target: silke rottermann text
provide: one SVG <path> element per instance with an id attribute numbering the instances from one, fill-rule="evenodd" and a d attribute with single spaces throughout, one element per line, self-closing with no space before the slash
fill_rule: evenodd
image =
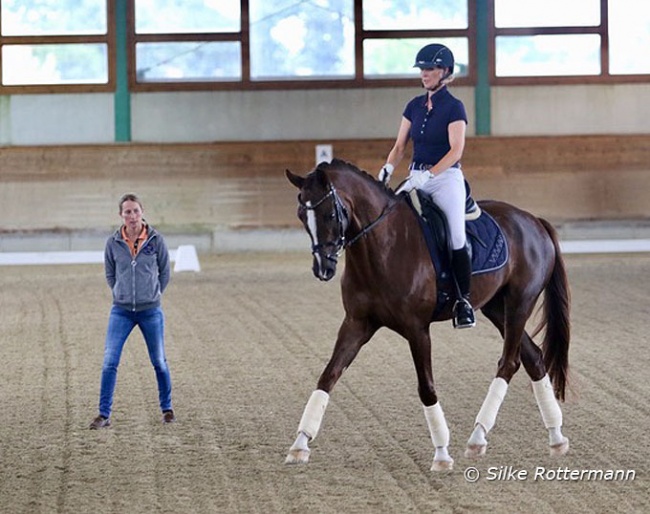
<path id="1" fill-rule="evenodd" d="M 589 469 L 573 469 L 566 467 L 548 468 L 540 466 L 536 467 L 532 472 L 528 470 L 515 468 L 511 466 L 488 467 L 485 476 L 485 480 L 490 481 L 523 481 L 527 480 L 540 481 L 634 481 L 636 476 L 636 470 Z"/>

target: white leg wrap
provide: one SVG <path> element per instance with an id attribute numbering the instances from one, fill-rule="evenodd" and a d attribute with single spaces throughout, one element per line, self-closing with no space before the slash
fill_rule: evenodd
<path id="1" fill-rule="evenodd" d="M 508 384 L 503 378 L 494 378 L 490 386 L 487 395 L 476 418 L 476 423 L 481 425 L 484 429 L 486 434 L 492 429 L 495 423 L 498 412 L 507 392 Z"/>
<path id="2" fill-rule="evenodd" d="M 434 447 L 439 448 L 443 447 L 445 448 L 449 445 L 450 435 L 446 420 L 439 401 L 437 403 L 431 406 L 424 406 L 424 413 L 431 436 Z"/>
<path id="3" fill-rule="evenodd" d="M 562 412 L 558 402 L 554 395 L 553 388 L 548 375 L 545 375 L 544 378 L 536 382 L 532 382 L 532 387 L 544 424 L 547 429 L 554 428 L 562 426 Z"/>
<path id="4" fill-rule="evenodd" d="M 298 432 L 303 432 L 312 441 L 317 435 L 319 431 L 329 399 L 329 394 L 321 390 L 314 390 L 310 397 L 305 408 L 298 427 Z"/>

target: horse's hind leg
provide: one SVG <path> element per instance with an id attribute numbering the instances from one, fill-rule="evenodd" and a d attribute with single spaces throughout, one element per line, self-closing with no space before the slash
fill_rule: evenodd
<path id="1" fill-rule="evenodd" d="M 328 404 L 330 392 L 344 371 L 352 362 L 361 348 L 372 336 L 376 330 L 375 326 L 370 324 L 367 320 L 355 320 L 346 317 L 340 328 L 335 346 L 331 358 L 319 379 L 317 389 L 313 391 L 306 405 L 299 423 L 297 436 L 285 460 L 286 464 L 308 463 L 310 454 L 309 443 L 317 436 Z"/>
<path id="2" fill-rule="evenodd" d="M 562 413 L 559 403 L 554 394 L 553 387 L 545 367 L 542 352 L 526 332 L 523 333 L 521 354 L 522 362 L 531 380 L 533 392 L 545 426 L 549 434 L 550 456 L 560 456 L 566 454 L 569 449 L 569 440 L 563 435 L 561 430 L 563 419 Z"/>
<path id="3" fill-rule="evenodd" d="M 520 342 L 520 358 L 531 380 L 535 397 L 545 425 L 549 433 L 550 455 L 563 455 L 569 450 L 569 441 L 561 433 L 562 414 L 558 403 L 553 393 L 553 389 L 546 371 L 541 350 L 532 340 L 525 330 L 522 330 Z M 516 363 L 510 366 L 511 373 L 509 377 L 503 374 L 504 370 L 503 363 L 507 353 L 504 347 L 504 354 L 499 363 L 499 372 L 491 384 L 487 395 L 476 419 L 474 429 L 468 441 L 465 456 L 471 458 L 481 457 L 485 452 L 487 447 L 486 436 L 493 427 L 500 407 L 506 395 L 509 381 L 519 367 Z M 483 312 L 504 336 L 504 317 L 503 309 L 499 303 L 493 301 L 484 307 Z"/>
<path id="4" fill-rule="evenodd" d="M 520 304 L 513 306 L 514 302 L 510 301 L 502 296 L 497 296 L 485 305 L 482 310 L 485 315 L 497 328 L 504 339 L 503 352 L 498 365 L 497 375 L 491 383 L 487 394 L 476 418 L 474 428 L 466 447 L 465 456 L 469 458 L 477 458 L 485 454 L 487 447 L 487 435 L 494 426 L 498 412 L 505 398 L 510 380 L 521 364 L 520 356 L 521 340 L 524 333 L 525 321 L 528 317 L 532 307 Z"/>

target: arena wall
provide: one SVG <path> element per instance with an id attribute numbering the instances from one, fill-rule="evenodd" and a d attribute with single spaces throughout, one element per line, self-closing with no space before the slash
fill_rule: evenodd
<path id="1" fill-rule="evenodd" d="M 98 234 L 102 237 L 119 223 L 117 200 L 125 191 L 135 191 L 143 197 L 148 220 L 170 233 L 199 236 L 224 231 L 297 228 L 295 190 L 284 177 L 285 168 L 304 174 L 315 166 L 317 144 L 331 144 L 334 156 L 350 161 L 375 175 L 392 143 L 392 139 L 346 140 L 316 140 L 179 144 L 133 144 L 0 147 L 0 199 L 3 214 L 0 224 L 2 236 L 21 234 Z M 501 137 L 469 137 L 463 165 L 476 199 L 497 199 L 512 203 L 558 224 L 570 221 L 607 220 L 650 220 L 650 135 L 621 135 L 617 136 Z M 406 158 L 396 173 L 393 185 L 406 175 Z"/>

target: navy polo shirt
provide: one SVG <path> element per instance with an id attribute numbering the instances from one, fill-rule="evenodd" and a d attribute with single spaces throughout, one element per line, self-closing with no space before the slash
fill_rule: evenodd
<path id="1" fill-rule="evenodd" d="M 404 109 L 403 116 L 411 122 L 410 136 L 413 142 L 413 162 L 419 165 L 424 164 L 434 165 L 451 149 L 448 134 L 448 125 L 454 121 L 463 120 L 467 124 L 467 117 L 464 104 L 450 93 L 445 86 L 434 94 L 432 98 L 432 109 L 427 112 L 427 94 L 413 98 Z"/>

